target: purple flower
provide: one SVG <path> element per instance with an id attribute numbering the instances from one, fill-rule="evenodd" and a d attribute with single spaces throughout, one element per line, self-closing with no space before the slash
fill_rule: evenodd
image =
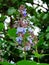
<path id="1" fill-rule="evenodd" d="M 33 44 L 32 40 L 34 39 L 30 37 L 27 38 L 27 40 L 31 43 L 29 44 Z"/>
<path id="2" fill-rule="evenodd" d="M 22 40 L 22 36 L 21 38 L 20 36 L 16 38 L 16 41 L 20 44 L 21 44 L 23 39 Z"/>
<path id="3" fill-rule="evenodd" d="M 25 50 L 28 51 L 32 48 L 29 46 L 25 46 Z"/>
<path id="4" fill-rule="evenodd" d="M 25 8 L 23 11 L 22 9 L 22 12 L 23 16 L 27 16 L 27 13 Z"/>
<path id="5" fill-rule="evenodd" d="M 34 46 L 35 45 L 33 41 L 33 38 L 29 37 L 27 39 L 32 46 Z"/>
<path id="6" fill-rule="evenodd" d="M 24 34 L 26 33 L 26 29 L 23 27 L 18 27 L 17 30 L 16 34 L 18 34 L 20 31 L 23 35 Z"/>
<path id="7" fill-rule="evenodd" d="M 23 30 L 23 34 L 25 34 L 27 29 L 25 27 Z"/>

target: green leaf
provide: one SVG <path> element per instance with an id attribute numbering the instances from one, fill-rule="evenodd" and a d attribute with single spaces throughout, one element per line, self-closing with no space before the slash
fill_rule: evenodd
<path id="1" fill-rule="evenodd" d="M 2 23 L 0 23 L 0 30 L 1 32 L 4 28 L 4 24 Z"/>
<path id="2" fill-rule="evenodd" d="M 13 3 L 14 3 L 18 0 L 11 0 L 12 2 Z"/>
<path id="3" fill-rule="evenodd" d="M 45 55 L 43 54 L 39 54 L 38 52 L 34 52 L 34 56 L 38 58 L 39 58 L 41 57 Z"/>
<path id="4" fill-rule="evenodd" d="M 49 14 L 45 14 L 43 17 L 43 20 L 47 19 L 48 15 Z"/>
<path id="5" fill-rule="evenodd" d="M 37 46 L 41 46 L 44 42 L 44 39 L 42 37 L 40 38 L 39 39 Z"/>
<path id="6" fill-rule="evenodd" d="M 49 32 L 49 25 L 46 30 L 46 32 Z"/>
<path id="7" fill-rule="evenodd" d="M 13 7 L 10 7 L 7 12 L 8 12 L 8 15 L 11 15 L 15 13 L 16 11 L 17 10 Z"/>
<path id="8" fill-rule="evenodd" d="M 38 58 L 40 58 L 40 54 L 39 54 L 36 52 L 34 52 L 34 56 Z"/>
<path id="9" fill-rule="evenodd" d="M 43 63 L 36 63 L 35 61 L 23 60 L 21 61 L 19 61 L 15 64 L 20 65 L 49 65 L 49 64 Z"/>
<path id="10" fill-rule="evenodd" d="M 32 61 L 34 62 L 32 62 L 28 60 L 23 60 L 18 62 L 17 61 L 17 65 L 36 65 L 36 62 Z"/>
<path id="11" fill-rule="evenodd" d="M 47 33 L 46 36 L 47 39 L 49 39 L 49 33 Z"/>
<path id="12" fill-rule="evenodd" d="M 0 22 L 3 22 L 6 18 L 6 16 L 5 15 L 1 15 L 0 20 Z"/>
<path id="13" fill-rule="evenodd" d="M 0 62 L 1 65 L 14 65 L 16 64 L 12 64 L 6 61 L 4 62 Z"/>
<path id="14" fill-rule="evenodd" d="M 20 14 L 17 9 L 15 14 L 17 15 L 21 15 Z"/>
<path id="15" fill-rule="evenodd" d="M 14 28 L 10 29 L 9 28 L 8 32 L 7 32 L 10 37 L 16 37 L 16 29 Z"/>

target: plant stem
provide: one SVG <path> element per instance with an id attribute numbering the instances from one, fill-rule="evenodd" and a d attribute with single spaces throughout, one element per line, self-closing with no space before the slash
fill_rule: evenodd
<path id="1" fill-rule="evenodd" d="M 36 51 L 38 54 L 37 45 L 36 47 Z M 40 62 L 38 57 L 38 64 Z"/>
<path id="2" fill-rule="evenodd" d="M 26 60 L 26 52 L 24 50 L 24 60 Z"/>

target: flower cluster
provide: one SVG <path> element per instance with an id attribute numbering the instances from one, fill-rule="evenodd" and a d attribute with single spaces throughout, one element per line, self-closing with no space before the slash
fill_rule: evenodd
<path id="1" fill-rule="evenodd" d="M 15 38 L 17 39 L 16 40 L 20 46 L 21 45 L 24 43 L 22 43 L 24 39 L 25 33 L 28 34 L 25 32 L 29 31 L 27 32 L 31 34 L 27 37 L 26 36 L 27 41 L 25 41 L 24 46 L 24 50 L 28 51 L 29 50 L 32 48 L 30 47 L 34 45 L 33 41 L 34 37 L 34 34 L 32 34 L 33 32 L 32 28 L 29 26 L 28 25 L 28 21 L 26 19 L 27 14 L 26 9 L 24 6 L 25 5 L 21 5 L 19 8 L 19 11 L 22 16 L 18 21 L 17 32 L 15 33 L 19 36 Z"/>

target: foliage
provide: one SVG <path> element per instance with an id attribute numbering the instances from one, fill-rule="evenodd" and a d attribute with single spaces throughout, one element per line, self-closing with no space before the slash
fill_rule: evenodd
<path id="1" fill-rule="evenodd" d="M 17 64 L 12 64 L 5 61 L 6 62 L 0 62 L 1 65 L 15 65 Z"/>
<path id="2" fill-rule="evenodd" d="M 25 61 L 27 60 L 23 60 L 18 62 L 17 61 L 17 65 L 24 65 L 22 64 L 27 65 L 27 64 L 30 65 L 49 65 L 47 64 L 41 63 L 37 63 L 33 61 L 27 61 L 29 60 Z"/>
<path id="3" fill-rule="evenodd" d="M 0 23 L 0 30 L 1 32 L 4 28 L 4 24 L 2 23 Z"/>
<path id="4" fill-rule="evenodd" d="M 21 59 L 26 59 L 27 58 L 28 59 L 29 58 L 29 60 L 30 60 L 30 57 L 33 55 L 33 58 L 37 57 L 35 58 L 37 58 L 37 62 L 40 62 L 41 57 L 48 56 L 49 56 L 49 10 L 48 8 L 46 12 L 42 11 L 41 13 L 41 9 L 39 13 L 39 11 L 37 12 L 36 13 L 36 9 L 38 9 L 30 6 L 27 6 L 26 3 L 31 3 L 33 7 L 33 1 L 31 0 L 21 0 L 23 1 L 19 0 L 0 0 L 0 15 L 1 13 L 0 20 L 0 55 L 2 60 L 2 57 L 4 61 L 5 59 L 9 62 L 0 62 L 1 65 L 16 65 L 14 64 L 7 63 L 10 62 L 12 60 L 13 61 L 18 65 L 24 65 L 22 64 L 27 65 L 25 64 L 31 65 L 47 65 L 49 64 L 44 64 L 44 62 L 43 60 L 43 63 L 39 63 L 39 64 L 34 61 L 29 61 L 27 60 L 23 60 Z M 21 4 L 25 5 L 25 6 L 27 10 L 27 14 L 30 14 L 31 17 L 28 16 L 25 18 L 28 22 L 28 19 L 30 23 L 30 21 L 33 22 L 33 26 L 36 26 L 40 28 L 41 30 L 38 36 L 38 43 L 36 39 L 35 43 L 36 42 L 38 44 L 36 44 L 32 47 L 30 51 L 24 51 L 23 48 L 26 43 L 27 41 L 28 43 L 27 38 L 30 34 L 27 32 L 26 31 L 26 35 L 25 33 L 23 39 L 25 40 L 22 41 L 22 45 L 19 46 L 18 42 L 16 42 L 16 37 L 18 37 L 18 34 L 15 33 L 17 32 L 16 27 L 18 25 L 15 26 L 16 23 L 14 22 L 19 20 L 17 19 L 20 19 L 22 17 L 19 11 L 18 10 Z M 5 23 L 5 19 L 8 18 L 5 16 L 9 16 L 10 18 L 10 23 L 7 23 L 6 24 L 8 24 L 7 29 L 6 31 L 5 26 L 5 24 L 3 23 Z M 49 5 L 49 1 L 47 0 L 42 0 L 44 4 L 46 1 L 47 6 L 49 7 L 48 3 Z M 49 59 L 47 58 L 48 59 L 43 59 L 45 60 Z M 48 63 L 46 60 L 45 62 Z M 4 36 L 2 36 L 3 33 Z M 31 27 L 33 28 L 32 25 Z M 12 17 L 13 15 L 13 19 Z M 34 43 L 34 39 L 33 41 Z M 27 54 L 24 54 L 25 53 Z M 20 61 L 21 60 L 23 61 Z M 18 61 L 20 62 L 17 62 Z"/>

